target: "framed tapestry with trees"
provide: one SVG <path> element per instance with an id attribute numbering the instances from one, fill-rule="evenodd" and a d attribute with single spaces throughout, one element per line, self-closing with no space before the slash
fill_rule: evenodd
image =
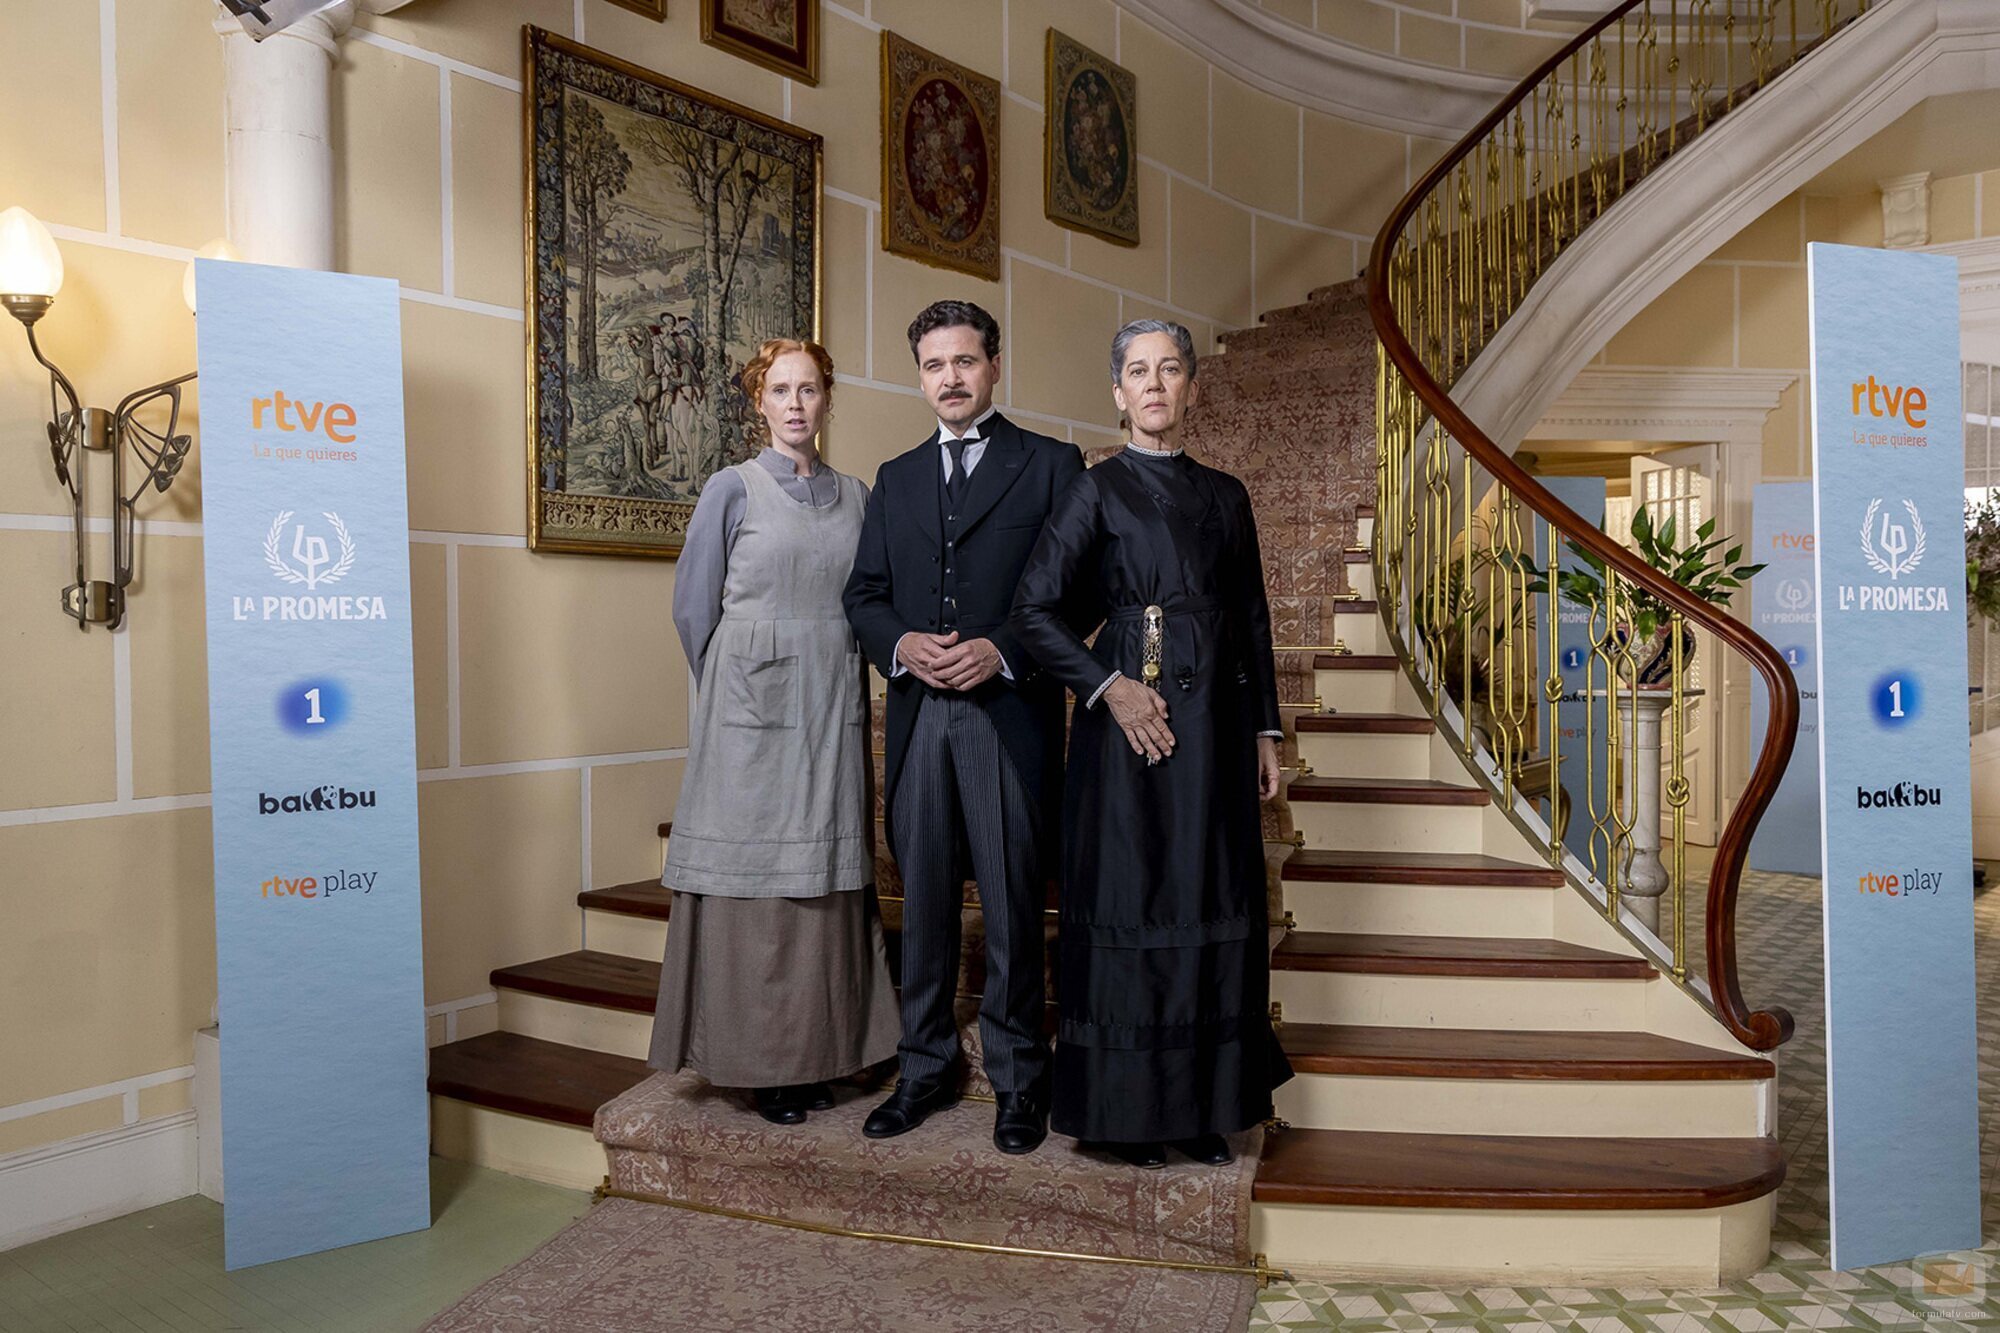
<path id="1" fill-rule="evenodd" d="M 822 143 L 817 136 L 531 26 L 526 31 L 528 318 L 529 546 L 535 550 L 661 556 L 678 554 L 699 491 L 709 475 L 755 454 L 755 413 L 738 384 L 741 369 L 764 338 L 818 336 Z"/>

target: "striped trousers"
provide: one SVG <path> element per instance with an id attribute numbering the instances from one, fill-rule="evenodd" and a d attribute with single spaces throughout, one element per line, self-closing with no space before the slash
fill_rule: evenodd
<path id="1" fill-rule="evenodd" d="M 900 1070 L 903 1080 L 921 1082 L 937 1078 L 957 1055 L 959 1044 L 953 1008 L 959 968 L 963 892 L 961 846 L 967 851 L 983 905 L 987 969 L 979 1017 L 987 1074 L 997 1092 L 1028 1092 L 1044 1076 L 1050 1054 L 1043 1035 L 1044 985 L 1043 885 L 1039 873 L 1036 804 L 1005 752 L 990 716 L 965 696 L 926 690 L 919 709 L 895 795 L 895 852 L 905 892 L 902 968 Z"/>

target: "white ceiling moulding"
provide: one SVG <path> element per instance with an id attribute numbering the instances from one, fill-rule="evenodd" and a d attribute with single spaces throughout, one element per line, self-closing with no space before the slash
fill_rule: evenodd
<path id="1" fill-rule="evenodd" d="M 1301 27 L 1242 0 L 1117 0 L 1122 7 L 1245 82 L 1294 104 L 1380 129 L 1454 142 L 1465 135 L 1514 88 L 1514 79 L 1462 70 L 1450 70 L 1358 47 Z"/>
<path id="2" fill-rule="evenodd" d="M 1526 434 L 1615 333 L 1719 245 L 1929 97 L 2000 88 L 2000 5 L 1988 0 L 1889 0 L 1814 55 L 1761 90 L 1745 109 L 1726 116 L 1694 143 L 1670 159 L 1578 238 L 1545 273 L 1454 388 L 1454 397 L 1497 443 L 1509 448 Z"/>
<path id="3" fill-rule="evenodd" d="M 1799 378 L 1793 372 L 1707 368 L 1626 370 L 1592 367 L 1581 372 L 1528 434 L 1532 439 L 1569 441 L 1611 439 L 1653 443 L 1761 443 L 1765 421 L 1778 407 L 1782 393 Z"/>

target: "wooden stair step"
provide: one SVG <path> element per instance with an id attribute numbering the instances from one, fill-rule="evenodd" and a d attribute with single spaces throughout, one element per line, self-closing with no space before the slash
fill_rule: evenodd
<path id="1" fill-rule="evenodd" d="M 1398 659 L 1392 654 L 1342 654 L 1322 653 L 1314 655 L 1313 666 L 1314 670 L 1345 671 L 1391 671 L 1400 669 Z"/>
<path id="2" fill-rule="evenodd" d="M 1530 1080 L 1666 1081 L 1763 1080 L 1776 1076 L 1770 1060 L 1639 1031 L 1551 1031 L 1431 1028 L 1285 1022 L 1277 1035 L 1296 1072 L 1307 1074 Z"/>
<path id="3" fill-rule="evenodd" d="M 1434 720 L 1427 716 L 1419 715 L 1364 713 L 1312 714 L 1298 718 L 1295 723 L 1296 731 L 1303 734 L 1432 734 L 1436 729 Z"/>
<path id="4" fill-rule="evenodd" d="M 1563 872 L 1549 866 L 1513 861 L 1485 854 L 1402 851 L 1376 851 L 1306 848 L 1293 852 L 1283 865 L 1284 879 L 1310 882 L 1399 883 L 1430 885 L 1496 885 L 1555 888 L 1564 885 Z"/>
<path id="5" fill-rule="evenodd" d="M 429 1052 L 428 1092 L 491 1108 L 560 1123 L 590 1127 L 599 1107 L 646 1079 L 652 1072 L 644 1061 L 505 1032 L 494 1032 L 438 1046 Z"/>
<path id="6" fill-rule="evenodd" d="M 1272 968 L 1283 971 L 1481 977 L 1586 978 L 1643 979 L 1655 976 L 1655 970 L 1647 960 L 1544 938 L 1506 938 L 1295 931 L 1288 933 L 1272 953 Z"/>
<path id="7" fill-rule="evenodd" d="M 1432 779 L 1386 778 L 1345 778 L 1315 774 L 1293 779 L 1286 791 L 1291 802 L 1359 803 L 1440 806 L 1486 806 L 1491 798 L 1484 788 L 1461 786 Z"/>
<path id="8" fill-rule="evenodd" d="M 669 919 L 673 891 L 656 879 L 579 892 L 577 903 L 587 909 L 600 910 L 660 920 Z"/>
<path id="9" fill-rule="evenodd" d="M 1786 1163 L 1773 1138 L 1653 1138 L 1470 1135 L 1292 1129 L 1267 1138 L 1252 1197 L 1266 1204 L 1575 1210 L 1716 1208 L 1769 1195 L 1784 1179 Z"/>
<path id="10" fill-rule="evenodd" d="M 642 960 L 591 950 L 580 950 L 494 970 L 489 976 L 492 986 L 608 1008 L 650 1014 L 655 1010 L 661 966 L 659 960 Z"/>

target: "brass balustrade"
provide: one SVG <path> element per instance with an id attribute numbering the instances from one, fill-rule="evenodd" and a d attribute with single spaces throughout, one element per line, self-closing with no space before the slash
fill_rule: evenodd
<path id="1" fill-rule="evenodd" d="M 1598 218 L 1672 156 L 1868 11 L 1868 1 L 1793 0 L 1624 0 L 1539 67 L 1408 192 L 1377 237 L 1366 277 L 1378 340 L 1378 496 L 1372 548 L 1381 613 L 1397 655 L 1407 663 L 1437 718 L 1455 693 L 1462 745 L 1510 813 L 1610 918 L 1752 1049 L 1771 1050 L 1790 1037 L 1794 1020 L 1781 1008 L 1752 1009 L 1744 1002 L 1735 962 L 1735 902 L 1748 841 L 1782 774 L 1795 739 L 1799 701 L 1788 668 L 1765 640 L 1656 570 L 1569 509 L 1520 468 L 1454 401 L 1449 391 L 1555 260 Z M 1718 842 L 1705 898 L 1706 987 L 1689 973 L 1687 943 L 1688 708 L 1694 705 L 1689 635 L 1706 635 L 1749 660 L 1770 697 L 1769 728 L 1746 787 Z M 1586 710 L 1586 792 L 1566 794 L 1571 818 L 1588 820 L 1588 856 L 1566 858 L 1560 835 L 1522 814 L 1515 801 L 1517 773 L 1546 763 L 1551 787 L 1562 756 L 1556 590 L 1549 590 L 1547 625 L 1537 624 L 1530 566 L 1552 572 L 1569 544 L 1604 562 L 1601 591 L 1585 600 L 1589 640 L 1584 689 L 1603 700 L 1604 764 L 1597 763 L 1596 710 Z M 1620 909 L 1633 898 L 1637 830 L 1651 822 L 1637 806 L 1639 703 L 1663 698 L 1664 797 L 1662 926 L 1638 932 Z M 1640 602 L 1663 607 L 1666 646 L 1638 645 L 1630 628 Z M 1486 710 L 1490 755 L 1474 750 L 1474 704 Z M 1665 682 L 1641 681 L 1665 662 Z"/>

